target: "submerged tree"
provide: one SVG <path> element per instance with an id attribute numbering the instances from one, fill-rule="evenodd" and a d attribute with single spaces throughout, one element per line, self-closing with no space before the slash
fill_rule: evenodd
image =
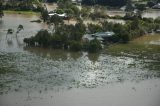
<path id="1" fill-rule="evenodd" d="M 41 13 L 42 18 L 45 23 L 47 21 L 49 17 L 48 12 L 47 10 L 43 10 Z"/>
<path id="2" fill-rule="evenodd" d="M 4 14 L 2 10 L 0 10 L 0 17 L 1 19 L 4 15 Z"/>
<path id="3" fill-rule="evenodd" d="M 20 24 L 17 29 L 17 32 L 15 33 L 19 33 L 21 30 L 25 30 L 24 29 L 23 25 Z"/>
<path id="4" fill-rule="evenodd" d="M 87 49 L 89 52 L 94 53 L 100 51 L 102 49 L 101 42 L 95 38 L 95 39 L 89 42 Z"/>
<path id="5" fill-rule="evenodd" d="M 50 23 L 53 23 L 54 25 L 54 27 L 55 29 L 52 30 L 56 30 L 57 27 L 61 24 L 63 24 L 63 19 L 57 15 L 53 15 L 50 19 Z"/>
<path id="6" fill-rule="evenodd" d="M 7 32 L 6 36 L 6 40 L 8 36 L 7 35 L 9 34 L 13 34 L 14 30 L 12 29 L 8 29 Z"/>

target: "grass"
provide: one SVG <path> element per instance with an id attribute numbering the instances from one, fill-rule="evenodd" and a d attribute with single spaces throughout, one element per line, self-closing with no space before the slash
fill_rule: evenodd
<path id="1" fill-rule="evenodd" d="M 141 37 L 129 42 L 128 44 L 115 44 L 110 46 L 106 48 L 106 52 L 113 55 L 121 55 L 125 53 L 130 54 L 141 56 L 153 57 L 153 55 L 157 56 L 159 57 L 156 57 L 160 59 L 160 45 L 154 45 L 149 43 L 152 41 L 159 41 L 160 39 L 160 34 L 156 34 L 154 35 L 146 35 Z"/>
<path id="2" fill-rule="evenodd" d="M 13 14 L 17 14 L 30 15 L 40 15 L 40 12 L 27 11 L 17 11 L 9 10 L 5 10 L 4 13 Z"/>

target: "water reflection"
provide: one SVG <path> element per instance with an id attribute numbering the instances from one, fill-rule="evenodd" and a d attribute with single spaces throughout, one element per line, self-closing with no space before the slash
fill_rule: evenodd
<path id="1" fill-rule="evenodd" d="M 99 53 L 89 53 L 87 56 L 89 60 L 93 62 L 94 63 L 97 61 L 100 55 Z"/>
<path id="2" fill-rule="evenodd" d="M 145 10 L 147 11 L 143 12 L 142 17 L 151 18 L 156 19 L 154 18 L 160 17 L 160 11 L 158 10 Z"/>
<path id="3" fill-rule="evenodd" d="M 149 9 L 151 10 L 147 10 L 142 13 L 142 17 L 151 18 L 156 19 L 154 18 L 160 17 L 160 11 L 159 10 L 155 10 Z M 106 13 L 110 16 L 118 16 L 116 15 L 121 16 L 123 16 L 121 17 L 125 16 L 126 12 L 122 11 L 106 11 Z"/>
<path id="4" fill-rule="evenodd" d="M 83 55 L 83 53 L 81 52 L 71 52 L 73 53 L 69 53 L 71 59 L 72 57 L 75 61 L 76 60 L 82 57 Z"/>

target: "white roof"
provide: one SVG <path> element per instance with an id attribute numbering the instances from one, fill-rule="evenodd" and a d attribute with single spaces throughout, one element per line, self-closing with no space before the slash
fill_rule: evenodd
<path id="1" fill-rule="evenodd" d="M 95 38 L 100 41 L 101 41 L 105 40 L 101 37 L 94 36 L 91 34 L 87 34 L 83 36 L 83 39 L 86 39 L 90 41 L 95 39 Z"/>
<path id="2" fill-rule="evenodd" d="M 51 16 L 56 15 L 58 15 L 60 17 L 66 17 L 66 14 L 65 13 L 61 14 L 53 13 L 51 13 L 47 15 Z"/>

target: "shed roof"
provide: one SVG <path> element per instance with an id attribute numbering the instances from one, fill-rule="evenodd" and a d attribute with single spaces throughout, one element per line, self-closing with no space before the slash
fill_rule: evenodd
<path id="1" fill-rule="evenodd" d="M 110 37 L 114 35 L 114 32 L 98 32 L 94 34 L 95 36 L 100 37 Z"/>

